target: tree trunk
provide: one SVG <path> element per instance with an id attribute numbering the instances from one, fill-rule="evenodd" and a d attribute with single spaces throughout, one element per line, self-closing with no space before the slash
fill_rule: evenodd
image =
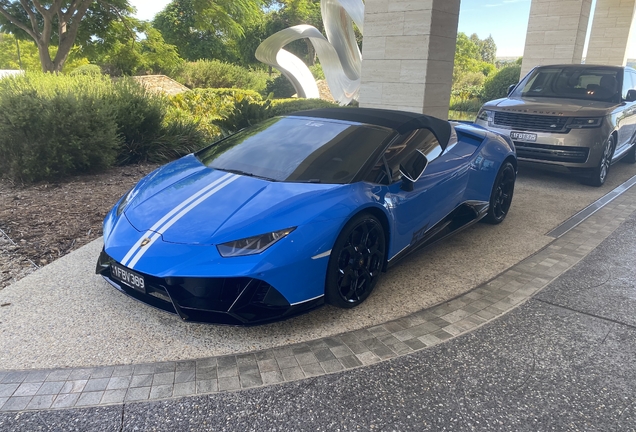
<path id="1" fill-rule="evenodd" d="M 306 47 L 307 45 L 308 56 L 308 60 L 310 64 L 310 66 L 314 66 L 316 62 L 316 52 L 314 47 L 312 43 L 309 39 L 305 39 Z"/>
<path id="2" fill-rule="evenodd" d="M 55 72 L 55 67 L 54 63 L 51 58 L 49 51 L 49 47 L 47 43 L 38 40 L 37 46 L 38 46 L 39 55 L 43 72 Z"/>

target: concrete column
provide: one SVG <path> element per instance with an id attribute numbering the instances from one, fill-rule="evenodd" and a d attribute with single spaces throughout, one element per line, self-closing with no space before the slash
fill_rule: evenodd
<path id="1" fill-rule="evenodd" d="M 448 117 L 460 3 L 460 0 L 365 0 L 365 12 L 361 87 L 359 102 L 362 107 L 368 107 L 403 110 L 427 114 L 444 119 Z"/>
<path id="2" fill-rule="evenodd" d="M 592 0 L 532 0 L 521 73 L 522 77 L 535 66 L 549 64 L 580 64 L 581 62 L 591 8 Z"/>
<path id="3" fill-rule="evenodd" d="M 586 64 L 597 64 L 622 66 L 626 65 L 626 55 L 630 38 L 631 31 L 635 10 L 636 0 L 597 0 L 592 27 L 586 60 Z"/>

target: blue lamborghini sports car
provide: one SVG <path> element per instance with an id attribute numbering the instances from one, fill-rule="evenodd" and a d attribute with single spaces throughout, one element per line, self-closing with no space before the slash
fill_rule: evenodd
<path id="1" fill-rule="evenodd" d="M 104 220 L 104 249 L 97 263 L 97 272 L 116 288 L 150 305 L 178 314 L 183 320 L 238 325 L 251 325 L 283 319 L 327 303 L 344 308 L 356 307 L 370 295 L 382 272 L 409 253 L 481 220 L 496 224 L 507 216 L 513 195 L 517 163 L 513 144 L 509 139 L 472 125 L 456 124 L 415 113 L 371 109 L 341 108 L 306 111 L 270 119 L 160 168 L 143 179 L 117 203 Z"/>

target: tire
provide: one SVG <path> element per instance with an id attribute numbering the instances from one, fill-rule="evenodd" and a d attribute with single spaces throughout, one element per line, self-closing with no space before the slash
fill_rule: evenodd
<path id="1" fill-rule="evenodd" d="M 636 162 L 636 143 L 634 143 L 631 148 L 627 153 L 622 160 L 630 164 L 635 164 Z"/>
<path id="2" fill-rule="evenodd" d="M 511 162 L 504 162 L 499 171 L 495 180 L 491 194 L 489 209 L 487 215 L 482 219 L 485 223 L 494 224 L 499 224 L 505 219 L 509 211 L 511 205 L 514 192 L 514 188 L 516 177 L 516 172 Z"/>
<path id="3" fill-rule="evenodd" d="M 370 295 L 377 283 L 385 263 L 386 255 L 386 237 L 384 229 L 378 219 L 371 215 L 364 213 L 355 217 L 346 224 L 339 235 L 332 250 L 326 274 L 325 297 L 327 303 L 342 308 L 352 308 L 359 305 Z"/>
<path id="4" fill-rule="evenodd" d="M 611 165 L 615 142 L 614 136 L 610 135 L 604 146 L 601 158 L 597 167 L 593 169 L 588 178 L 583 182 L 592 186 L 599 187 L 604 184 L 608 176 Z"/>

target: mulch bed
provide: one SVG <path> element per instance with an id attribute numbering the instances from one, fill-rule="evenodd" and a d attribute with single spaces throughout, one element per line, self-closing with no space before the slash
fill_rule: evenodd
<path id="1" fill-rule="evenodd" d="M 77 176 L 58 182 L 45 182 L 27 186 L 17 185 L 5 179 L 0 180 L 0 289 L 5 287 L 43 266 L 77 249 L 102 235 L 102 221 L 106 214 L 123 194 L 133 186 L 137 181 L 157 167 L 154 163 L 113 168 L 101 174 Z"/>

